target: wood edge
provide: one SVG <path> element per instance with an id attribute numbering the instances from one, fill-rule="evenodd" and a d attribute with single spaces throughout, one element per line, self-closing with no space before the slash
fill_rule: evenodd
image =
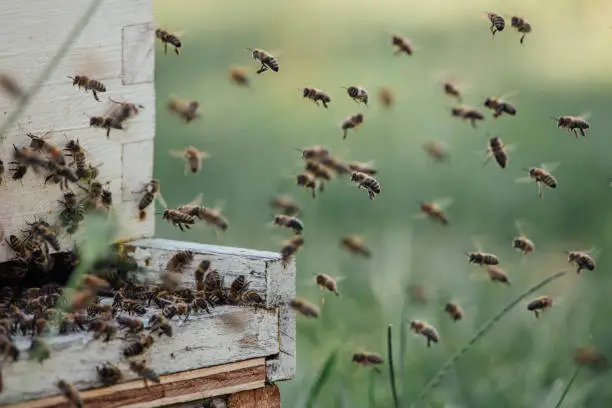
<path id="1" fill-rule="evenodd" d="M 229 396 L 227 402 L 227 408 L 281 408 L 281 400 L 280 391 L 277 385 L 272 384 L 264 387 L 246 391 L 237 392 Z"/>

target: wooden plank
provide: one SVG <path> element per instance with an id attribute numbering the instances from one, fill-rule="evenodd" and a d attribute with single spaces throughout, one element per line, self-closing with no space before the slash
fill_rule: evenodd
<path id="1" fill-rule="evenodd" d="M 145 23 L 141 24 L 136 24 L 123 27 L 123 50 L 122 73 L 122 80 L 124 85 L 152 82 L 154 79 L 154 72 L 147 67 L 154 66 L 155 50 L 155 44 L 154 27 L 152 23 Z"/>
<path id="2" fill-rule="evenodd" d="M 174 322 L 174 336 L 157 338 L 154 344 L 144 357 L 151 368 L 161 375 L 174 373 L 254 358 L 263 357 L 278 353 L 279 347 L 277 334 L 278 328 L 277 314 L 271 310 L 241 308 L 230 306 L 216 308 L 210 315 L 204 313 L 194 314 L 185 322 Z M 16 337 L 16 344 L 23 354 L 22 359 L 3 368 L 4 390 L 0 395 L 0 405 L 49 396 L 57 393 L 56 383 L 60 378 L 73 383 L 81 390 L 99 386 L 95 366 L 104 361 L 108 361 L 120 367 L 124 372 L 124 380 L 128 381 L 135 378 L 121 358 L 121 351 L 125 346 L 125 340 L 116 339 L 106 343 L 96 341 L 88 344 L 90 333 L 77 333 L 44 339 L 52 350 L 51 357 L 43 362 L 42 367 L 38 362 L 27 360 L 27 350 L 31 340 L 20 337 Z M 226 322 L 230 316 L 241 318 L 244 323 L 243 327 L 229 330 Z M 158 311 L 154 309 L 142 318 L 146 322 L 151 313 Z"/>
<path id="3" fill-rule="evenodd" d="M 265 387 L 236 393 L 229 396 L 227 404 L 227 408 L 281 408 L 281 403 L 280 392 L 277 385 L 270 385 Z"/>
<path id="4" fill-rule="evenodd" d="M 265 383 L 265 370 L 264 359 L 258 358 L 214 367 L 194 370 L 160 377 L 160 384 L 150 384 L 147 389 L 141 380 L 137 380 L 112 386 L 81 392 L 86 408 L 113 408 L 117 407 L 132 408 L 153 408 L 215 396 L 263 387 Z M 64 408 L 66 404 L 66 399 L 60 395 L 39 400 L 10 405 L 6 408 Z"/>

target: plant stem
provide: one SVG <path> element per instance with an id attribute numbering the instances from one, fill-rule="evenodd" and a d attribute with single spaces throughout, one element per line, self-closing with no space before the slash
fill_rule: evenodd
<path id="1" fill-rule="evenodd" d="M 581 367 L 579 365 L 575 370 L 572 376 L 566 386 L 559 400 L 555 406 L 555 408 L 559 408 L 562 404 L 568 393 L 575 380 L 576 379 Z"/>
<path id="2" fill-rule="evenodd" d="M 416 407 L 427 395 L 427 394 L 438 386 L 445 375 L 454 365 L 459 358 L 466 353 L 473 344 L 482 337 L 506 314 L 525 298 L 554 280 L 566 274 L 568 271 L 560 271 L 544 279 L 534 286 L 522 293 L 513 301 L 506 306 L 496 315 L 488 321 L 480 328 L 469 342 L 455 353 L 438 371 L 426 385 L 413 406 Z"/>
<path id="3" fill-rule="evenodd" d="M 332 372 L 337 360 L 337 350 L 334 350 L 328 357 L 325 362 L 320 372 L 318 377 L 310 390 L 309 397 L 306 404 L 306 408 L 312 408 L 320 392 L 325 384 L 329 378 Z"/>
<path id="4" fill-rule="evenodd" d="M 407 344 L 407 301 L 405 299 L 401 316 L 400 331 L 399 369 L 399 378 L 401 390 L 400 402 L 400 406 L 404 407 L 406 403 L 405 376 L 405 355 Z"/>
<path id="5" fill-rule="evenodd" d="M 85 12 L 79 19 L 66 38 L 55 55 L 43 70 L 34 84 L 17 102 L 17 106 L 9 115 L 0 128 L 0 140 L 6 139 L 5 133 L 11 128 L 18 118 L 25 110 L 35 95 L 46 82 L 49 78 L 56 68 L 59 62 L 65 55 L 71 46 L 78 38 L 82 31 L 87 25 L 95 12 L 101 4 L 103 0 L 92 0 L 88 8 Z"/>
<path id="6" fill-rule="evenodd" d="M 370 375 L 370 380 L 368 393 L 369 405 L 370 408 L 377 408 L 376 406 L 375 389 L 376 377 L 377 379 L 378 374 L 375 370 L 371 370 Z"/>
<path id="7" fill-rule="evenodd" d="M 392 394 L 395 408 L 399 408 L 399 404 L 395 380 L 395 374 L 393 362 L 392 339 L 392 325 L 388 325 L 387 338 L 388 357 L 389 365 L 389 371 L 391 387 Z"/>

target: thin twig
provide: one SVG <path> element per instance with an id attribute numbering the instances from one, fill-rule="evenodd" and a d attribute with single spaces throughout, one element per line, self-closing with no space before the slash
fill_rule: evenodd
<path id="1" fill-rule="evenodd" d="M 488 321 L 480 328 L 469 342 L 455 353 L 438 371 L 429 382 L 425 385 L 423 390 L 413 405 L 414 408 L 426 397 L 428 393 L 437 387 L 447 372 L 453 367 L 456 362 L 474 343 L 485 335 L 501 318 L 518 304 L 525 298 L 554 280 L 566 274 L 568 271 L 560 271 L 546 278 L 537 284 L 521 294 L 513 301 L 506 306 L 496 315 Z"/>
<path id="2" fill-rule="evenodd" d="M 0 141 L 6 138 L 5 134 L 13 125 L 19 117 L 25 110 L 35 95 L 46 82 L 52 74 L 61 60 L 65 55 L 71 46 L 78 38 L 82 31 L 87 25 L 95 12 L 101 4 L 103 0 L 92 0 L 88 8 L 74 26 L 66 38 L 53 58 L 43 70 L 34 84 L 17 102 L 16 107 L 9 115 L 0 128 Z"/>
<path id="3" fill-rule="evenodd" d="M 571 378 L 567 384 L 559 400 L 555 406 L 555 408 L 559 408 L 562 404 L 567 395 L 577 376 L 582 366 L 578 366 L 574 372 Z"/>
<path id="4" fill-rule="evenodd" d="M 388 357 L 389 365 L 389 371 L 391 387 L 392 394 L 395 408 L 399 408 L 399 403 L 397 393 L 395 378 L 395 374 L 393 361 L 392 338 L 392 325 L 388 325 L 387 338 Z"/>

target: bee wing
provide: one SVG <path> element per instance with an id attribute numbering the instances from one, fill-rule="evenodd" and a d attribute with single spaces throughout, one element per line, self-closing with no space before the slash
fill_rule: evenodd
<path id="1" fill-rule="evenodd" d="M 514 91 L 509 92 L 497 98 L 500 100 L 506 100 L 515 96 L 519 94 L 519 92 L 518 90 L 514 90 Z"/>
<path id="2" fill-rule="evenodd" d="M 185 150 L 180 151 L 178 150 L 170 150 L 169 153 L 169 155 L 176 158 L 185 159 Z"/>
<path id="3" fill-rule="evenodd" d="M 589 120 L 591 118 L 592 114 L 592 113 L 587 111 L 582 113 L 577 117 L 579 117 L 585 120 Z"/>
<path id="4" fill-rule="evenodd" d="M 551 163 L 545 163 L 541 164 L 541 168 L 546 171 L 550 173 L 551 173 L 556 170 L 556 169 L 560 164 L 560 162 L 553 162 Z"/>
<path id="5" fill-rule="evenodd" d="M 515 224 L 516 228 L 519 233 L 521 236 L 525 236 L 525 235 L 521 227 L 521 221 L 517 220 L 516 219 Z"/>
<path id="6" fill-rule="evenodd" d="M 517 183 L 529 183 L 533 182 L 533 179 L 529 176 L 523 176 L 525 177 L 520 177 L 514 180 L 516 184 Z M 529 169 L 523 169 L 526 171 Z"/>
<path id="7" fill-rule="evenodd" d="M 163 208 L 167 209 L 168 208 L 167 203 L 165 200 L 160 189 L 160 191 L 158 191 L 156 195 L 156 199 L 160 204 Z"/>
<path id="8" fill-rule="evenodd" d="M 479 252 L 484 252 L 482 244 L 482 242 L 487 240 L 488 237 L 485 235 L 472 235 L 471 240 L 475 249 Z"/>
<path id="9" fill-rule="evenodd" d="M 226 206 L 226 200 L 222 199 L 218 199 L 220 200 L 216 200 L 212 207 L 215 212 L 216 210 L 219 214 L 222 213 Z"/>
<path id="10" fill-rule="evenodd" d="M 198 158 L 202 160 L 202 159 L 206 159 L 212 157 L 211 154 L 205 151 L 198 151 L 197 156 L 198 154 Z"/>
<path id="11" fill-rule="evenodd" d="M 201 192 L 199 193 L 198 193 L 192 201 L 186 204 L 186 205 L 190 205 L 197 206 L 201 205 L 203 198 L 203 193 Z"/>
<path id="12" fill-rule="evenodd" d="M 436 199 L 434 202 L 437 207 L 442 210 L 443 210 L 451 206 L 454 201 L 454 198 L 450 197 L 444 197 L 446 198 Z"/>

